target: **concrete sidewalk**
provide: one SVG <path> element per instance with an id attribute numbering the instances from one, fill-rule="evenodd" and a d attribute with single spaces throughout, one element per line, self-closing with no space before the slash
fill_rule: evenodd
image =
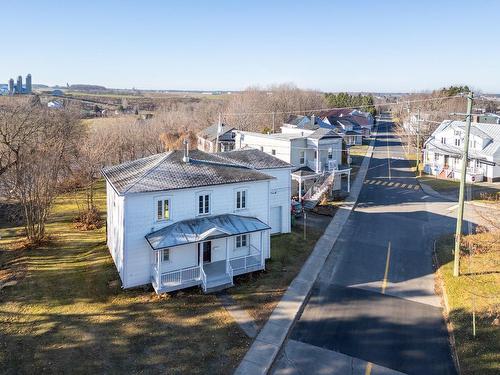
<path id="1" fill-rule="evenodd" d="M 351 193 L 332 219 L 321 238 L 317 242 L 311 254 L 303 266 L 300 272 L 292 282 L 278 304 L 267 322 L 255 340 L 236 370 L 235 374 L 239 375 L 256 374 L 267 374 L 274 362 L 287 336 L 300 313 L 315 281 L 326 259 L 330 253 L 342 229 L 355 205 L 363 185 L 373 151 L 374 140 L 372 140 L 354 182 L 351 187 Z"/>

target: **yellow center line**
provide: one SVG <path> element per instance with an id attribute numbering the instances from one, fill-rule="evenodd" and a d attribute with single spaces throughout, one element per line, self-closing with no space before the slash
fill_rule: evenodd
<path id="1" fill-rule="evenodd" d="M 382 289 L 381 293 L 384 294 L 387 286 L 387 281 L 389 269 L 390 260 L 391 250 L 391 243 L 389 240 L 387 252 L 385 269 L 384 276 L 382 284 Z"/>
<path id="2" fill-rule="evenodd" d="M 365 375 L 370 375 L 371 373 L 372 367 L 372 363 L 370 362 L 368 362 L 365 370 Z"/>

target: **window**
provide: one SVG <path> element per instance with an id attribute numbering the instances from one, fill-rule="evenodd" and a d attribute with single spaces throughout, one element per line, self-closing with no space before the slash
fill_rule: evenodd
<path id="1" fill-rule="evenodd" d="M 459 148 L 460 144 L 461 144 L 460 139 L 455 139 L 455 146 L 458 146 Z"/>
<path id="2" fill-rule="evenodd" d="M 444 137 L 441 138 L 441 143 L 444 144 L 446 144 L 446 138 Z"/>
<path id="3" fill-rule="evenodd" d="M 236 236 L 236 248 L 240 248 L 248 246 L 247 245 L 247 234 L 243 235 Z"/>
<path id="4" fill-rule="evenodd" d="M 157 220 L 169 220 L 170 218 L 170 200 L 168 199 L 158 199 L 157 202 Z"/>
<path id="5" fill-rule="evenodd" d="M 163 262 L 169 262 L 170 260 L 170 251 L 169 249 L 165 249 L 162 251 L 163 255 L 162 258 Z"/>
<path id="6" fill-rule="evenodd" d="M 328 150 L 328 159 L 333 159 L 333 150 L 334 149 L 330 148 Z"/>
<path id="7" fill-rule="evenodd" d="M 210 195 L 208 194 L 199 194 L 198 197 L 198 214 L 209 214 L 210 212 Z"/>
<path id="8" fill-rule="evenodd" d="M 300 164 L 304 164 L 305 162 L 305 151 L 300 151 L 299 154 L 299 162 Z"/>
<path id="9" fill-rule="evenodd" d="M 273 149 L 272 148 L 271 153 L 274 157 L 276 155 L 276 151 L 277 150 Z"/>
<path id="10" fill-rule="evenodd" d="M 314 159 L 317 159 L 317 151 L 314 151 Z"/>
<path id="11" fill-rule="evenodd" d="M 236 209 L 245 209 L 246 207 L 246 199 L 247 191 L 245 190 L 238 190 L 236 193 Z"/>

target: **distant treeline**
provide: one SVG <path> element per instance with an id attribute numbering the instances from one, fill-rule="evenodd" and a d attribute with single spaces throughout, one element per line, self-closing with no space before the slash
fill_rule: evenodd
<path id="1" fill-rule="evenodd" d="M 356 95 L 352 95 L 348 93 L 326 93 L 325 98 L 329 107 L 337 108 L 352 107 L 359 107 L 360 110 L 371 113 L 372 115 L 376 115 L 376 109 L 374 106 L 374 98 L 370 95 L 364 95 L 360 94 Z"/>

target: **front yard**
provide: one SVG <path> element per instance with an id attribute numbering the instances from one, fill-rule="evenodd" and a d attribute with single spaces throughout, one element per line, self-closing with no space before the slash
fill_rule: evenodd
<path id="1" fill-rule="evenodd" d="M 154 373 L 197 374 L 208 373 L 231 374 L 251 343 L 220 303 L 216 295 L 205 295 L 197 288 L 159 297 L 148 289 L 122 290 L 116 270 L 105 244 L 105 228 L 84 232 L 75 229 L 73 219 L 78 213 L 78 202 L 82 202 L 83 194 L 63 194 L 57 201 L 47 227 L 51 240 L 37 249 L 23 248 L 22 228 L 9 227 L 5 222 L 0 228 L 0 285 L 6 285 L 0 292 L 0 365 L 3 373 L 11 374 L 34 373 Z M 297 232 L 272 238 L 272 260 L 268 263 L 267 271 L 237 278 L 237 286 L 230 290 L 236 300 L 254 316 L 259 324 L 264 323 L 287 286 L 296 274 L 314 245 L 317 236 L 310 231 L 305 242 Z M 105 188 L 100 184 L 97 194 L 99 209 L 105 210 Z"/>
<path id="2" fill-rule="evenodd" d="M 461 261 L 461 277 L 452 277 L 453 267 L 452 252 L 454 240 L 452 236 L 447 236 L 437 241 L 437 254 L 440 267 L 437 274 L 444 282 L 449 309 L 449 319 L 453 325 L 458 357 L 462 374 L 500 374 L 500 268 L 500 252 L 496 243 L 496 250 L 480 253 L 476 253 L 471 256 L 463 255 Z M 473 310 L 476 316 L 476 337 L 473 336 Z M 486 242 L 493 242 L 486 238 Z"/>

